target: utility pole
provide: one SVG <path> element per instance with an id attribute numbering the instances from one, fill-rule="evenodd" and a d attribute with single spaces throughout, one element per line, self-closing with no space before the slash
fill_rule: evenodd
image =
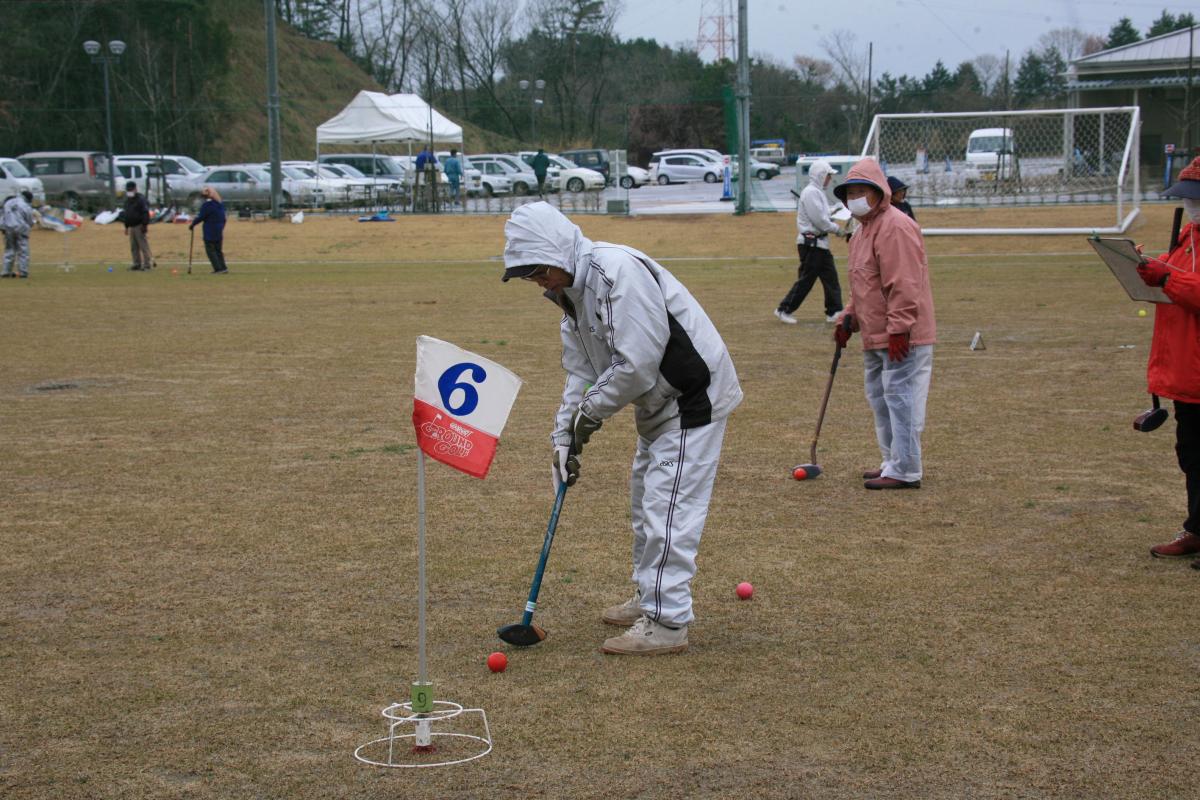
<path id="1" fill-rule="evenodd" d="M 740 215 L 750 212 L 749 191 L 749 183 L 751 176 L 749 157 L 750 128 L 749 123 L 750 101 L 751 94 L 748 49 L 748 20 L 747 0 L 738 0 L 738 22 L 737 26 L 738 46 L 738 62 L 736 88 L 735 92 L 737 113 L 739 173 L 736 213 Z"/>
<path id="2" fill-rule="evenodd" d="M 267 56 L 267 90 L 268 136 L 271 182 L 271 217 L 277 219 L 282 216 L 281 201 L 281 158 L 276 33 L 274 0 L 264 0 L 264 9 L 266 21 Z"/>

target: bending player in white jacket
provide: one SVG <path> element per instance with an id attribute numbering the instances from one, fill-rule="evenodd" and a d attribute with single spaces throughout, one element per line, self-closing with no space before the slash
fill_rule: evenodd
<path id="1" fill-rule="evenodd" d="M 604 611 L 602 618 L 606 623 L 631 626 L 624 634 L 604 641 L 603 653 L 652 654 L 686 650 L 688 624 L 693 620 L 691 586 L 696 569 L 696 557 L 718 464 L 726 419 L 743 397 L 730 356 L 715 327 L 688 290 L 663 267 L 635 249 L 586 239 L 578 227 L 547 203 L 538 202 L 517 209 L 506 224 L 505 281 L 515 277 L 536 282 L 564 312 L 560 325 L 566 381 L 553 435 L 555 481 L 575 482 L 579 472 L 578 452 L 605 420 L 627 405 L 634 405 L 638 437 L 631 477 L 634 597 Z"/>

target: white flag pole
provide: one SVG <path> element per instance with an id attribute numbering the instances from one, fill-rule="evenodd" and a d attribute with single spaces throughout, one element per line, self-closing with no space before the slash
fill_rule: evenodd
<path id="1" fill-rule="evenodd" d="M 418 681 L 424 685 L 428 682 L 426 656 L 426 593 L 425 536 L 426 519 L 425 506 L 425 453 L 418 447 L 417 482 L 418 540 L 418 661 Z"/>
<path id="2" fill-rule="evenodd" d="M 430 723 L 424 716 L 434 710 L 433 685 L 428 680 L 426 657 L 426 580 L 425 557 L 425 453 L 418 447 L 417 478 L 418 543 L 418 681 L 412 684 L 410 698 L 413 713 L 422 718 L 416 723 L 414 751 L 433 752 Z"/>

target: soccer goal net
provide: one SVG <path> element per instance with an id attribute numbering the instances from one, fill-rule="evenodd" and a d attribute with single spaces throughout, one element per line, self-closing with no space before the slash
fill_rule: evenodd
<path id="1" fill-rule="evenodd" d="M 908 183 L 908 200 L 917 206 L 950 207 L 1040 206 L 1087 203 L 1116 205 L 1116 218 L 1112 226 L 1081 228 L 1053 227 L 985 227 L 987 216 L 966 215 L 971 221 L 960 227 L 922 229 L 928 234 L 1124 233 L 1140 210 L 1139 151 L 1140 118 L 1138 106 L 1100 108 L 985 112 L 897 114 L 876 114 L 861 154 L 879 159 L 887 174 Z M 1042 215 L 1051 223 L 1053 214 Z"/>

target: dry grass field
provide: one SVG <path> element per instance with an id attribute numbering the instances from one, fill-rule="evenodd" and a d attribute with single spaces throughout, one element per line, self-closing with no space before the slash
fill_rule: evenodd
<path id="1" fill-rule="evenodd" d="M 183 275 L 188 236 L 184 225 L 151 230 L 160 268 L 146 275 L 124 271 L 128 253 L 120 230 L 89 225 L 70 237 L 72 271 L 61 271 L 62 237 L 35 233 L 33 278 L 0 282 L 0 797 L 27 798 L 1196 798 L 1189 748 L 1197 733 L 1200 642 L 1189 620 L 1200 572 L 1150 559 L 1146 547 L 1174 534 L 1183 516 L 1184 486 L 1173 457 L 1173 423 L 1148 436 L 1131 431 L 1130 419 L 1148 405 L 1143 376 L 1151 329 L 1080 237 L 930 239 L 939 335 L 925 437 L 926 477 L 920 492 L 866 493 L 857 474 L 878 462 L 856 349 L 842 361 L 819 449 L 826 476 L 800 484 L 788 472 L 806 457 L 833 347 L 814 295 L 786 328 L 770 314 L 794 276 L 794 220 L 766 214 L 748 218 L 580 219 L 588 235 L 636 245 L 665 261 L 707 308 L 731 349 L 747 399 L 731 419 L 695 584 L 696 618 L 686 655 L 641 659 L 601 656 L 601 608 L 628 595 L 627 473 L 635 434 L 627 411 L 596 436 L 584 459 L 582 483 L 568 495 L 537 612 L 549 639 L 522 652 L 500 644 L 494 629 L 519 619 L 551 505 L 548 432 L 562 383 L 554 311 L 530 285 L 499 283 L 502 218 L 405 219 L 389 225 L 313 218 L 302 224 L 233 221 L 226 234 L 231 276 Z M 416 673 L 415 470 L 410 413 L 415 336 L 443 337 L 506 365 L 525 380 L 489 478 L 481 482 L 431 463 L 428 477 L 430 672 L 440 697 L 487 710 L 496 750 L 470 765 L 414 772 L 359 765 L 354 747 L 383 734 L 382 705 L 405 698 Z M 1157 248 L 1167 239 L 1169 208 L 1149 208 L 1134 236 Z M 1058 211 L 1058 224 L 1111 224 L 1111 211 Z M 508 672 L 492 675 L 483 660 L 494 650 L 509 650 Z M 745 579 L 757 588 L 753 601 L 737 601 L 733 587 Z M 987 350 L 967 348 L 978 329 Z"/>

